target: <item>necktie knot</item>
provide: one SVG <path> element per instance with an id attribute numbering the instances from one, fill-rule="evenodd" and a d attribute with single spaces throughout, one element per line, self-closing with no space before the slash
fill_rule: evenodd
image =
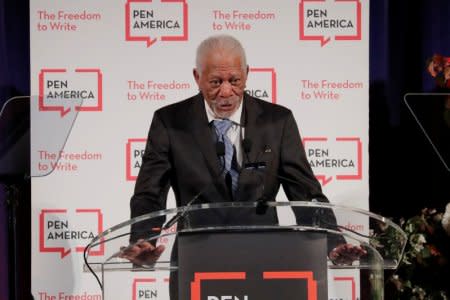
<path id="1" fill-rule="evenodd" d="M 214 120 L 213 123 L 221 136 L 226 135 L 227 131 L 231 128 L 232 124 L 232 122 L 228 119 L 224 119 L 220 120 Z"/>

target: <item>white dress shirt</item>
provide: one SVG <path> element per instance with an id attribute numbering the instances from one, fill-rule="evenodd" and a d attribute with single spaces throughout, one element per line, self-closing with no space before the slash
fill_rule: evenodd
<path id="1" fill-rule="evenodd" d="M 227 132 L 227 136 L 230 140 L 234 146 L 236 150 L 236 157 L 237 161 L 240 166 L 242 165 L 243 157 L 241 142 L 244 137 L 244 127 L 240 125 L 241 120 L 242 110 L 242 106 L 243 99 L 242 99 L 237 110 L 228 118 L 232 123 L 231 128 Z M 221 120 L 221 118 L 216 117 L 213 111 L 205 99 L 205 107 L 208 120 L 209 124 L 210 123 L 215 120 Z"/>

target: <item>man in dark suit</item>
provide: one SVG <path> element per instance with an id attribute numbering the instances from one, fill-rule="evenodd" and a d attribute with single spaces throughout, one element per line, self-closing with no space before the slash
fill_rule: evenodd
<path id="1" fill-rule="evenodd" d="M 280 178 L 286 178 L 282 185 L 289 200 L 310 200 L 314 198 L 322 201 L 326 200 L 306 158 L 297 126 L 291 111 L 283 107 L 250 96 L 244 92 L 248 71 L 244 50 L 237 40 L 229 36 L 215 36 L 203 41 L 198 48 L 196 64 L 193 74 L 199 88 L 200 93 L 188 99 L 163 108 L 155 112 L 149 133 L 147 145 L 131 202 L 131 218 L 150 212 L 165 209 L 167 191 L 171 185 L 176 198 L 177 206 L 184 206 L 199 193 L 203 193 L 203 201 L 254 201 L 261 199 L 274 200 L 280 185 Z M 221 137 L 217 132 L 213 122 L 222 119 L 230 119 L 232 124 L 227 134 L 234 147 L 233 159 L 238 175 L 235 191 L 231 188 L 230 179 L 217 152 L 217 144 Z M 246 169 L 244 165 L 256 161 L 266 163 L 264 174 L 256 174 L 252 168 Z M 276 219 L 274 214 L 270 218 L 266 215 L 263 219 Z M 250 145 L 243 146 L 241 141 L 245 141 Z"/>
<path id="2" fill-rule="evenodd" d="M 146 147 L 131 203 L 131 218 L 154 211 L 165 209 L 168 189 L 172 186 L 176 199 L 177 206 L 184 206 L 195 197 L 197 202 L 249 201 L 275 200 L 281 183 L 289 200 L 315 200 L 328 202 L 308 163 L 295 120 L 291 111 L 283 107 L 250 96 L 244 92 L 248 71 L 244 49 L 235 38 L 225 35 L 218 35 L 204 40 L 197 49 L 196 67 L 192 72 L 201 93 L 186 100 L 165 107 L 155 112 L 149 133 Z M 165 247 L 142 242 L 131 248 L 122 256 L 137 263 L 159 257 Z M 244 220 L 250 224 L 273 224 L 277 222 L 275 209 L 269 209 L 265 214 L 256 214 L 250 211 L 238 217 L 240 223 Z M 132 241 L 146 236 L 152 226 L 159 225 L 142 223 L 133 226 Z M 312 217 L 309 213 L 295 212 L 297 222 L 308 223 Z M 217 216 L 205 215 L 193 220 L 197 222 L 213 222 Z M 265 169 L 257 170 L 251 166 L 256 162 Z M 227 129 L 223 129 L 225 122 Z"/>

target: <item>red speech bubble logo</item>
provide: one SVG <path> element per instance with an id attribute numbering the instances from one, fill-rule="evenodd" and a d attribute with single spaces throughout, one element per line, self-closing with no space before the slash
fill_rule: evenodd
<path id="1" fill-rule="evenodd" d="M 160 0 L 160 4 L 166 4 L 157 8 L 151 0 L 127 0 L 125 7 L 125 21 L 126 41 L 136 41 L 145 42 L 148 48 L 157 42 L 159 36 L 161 41 L 184 41 L 188 40 L 188 7 L 185 0 Z M 164 15 L 176 16 L 178 14 L 179 18 L 175 20 L 170 19 L 158 18 L 158 12 Z M 160 11 L 160 9 L 165 11 Z"/>
<path id="2" fill-rule="evenodd" d="M 307 137 L 302 140 L 309 160 L 313 169 L 317 169 L 320 168 L 323 173 L 319 172 L 315 172 L 317 178 L 321 183 L 323 187 L 332 181 L 333 177 L 337 180 L 362 180 L 362 143 L 360 137 L 337 137 L 334 142 L 329 140 L 327 137 Z M 333 154 L 333 147 L 344 146 L 345 142 L 347 147 L 349 142 L 354 145 L 350 147 L 351 152 L 343 153 Z M 315 157 L 319 159 L 317 164 L 313 164 L 314 160 L 310 160 Z M 354 172 L 352 173 L 343 172 L 345 168 L 352 170 Z"/>
<path id="3" fill-rule="evenodd" d="M 280 271 L 278 272 L 263 272 L 263 277 L 265 280 L 284 279 L 292 279 L 307 280 L 307 300 L 317 300 L 318 294 L 317 285 L 317 281 L 313 277 L 313 271 Z"/>
<path id="4" fill-rule="evenodd" d="M 299 3 L 299 39 L 307 41 L 320 41 L 321 47 L 325 46 L 334 36 L 334 40 L 338 41 L 361 40 L 361 27 L 362 23 L 361 4 L 360 0 L 301 0 Z"/>
<path id="5" fill-rule="evenodd" d="M 68 72 L 67 69 L 41 69 L 39 76 L 39 111 L 59 112 L 62 118 L 66 115 L 73 109 L 77 111 L 101 111 L 103 102 L 102 97 L 102 74 L 99 69 L 77 68 L 72 72 Z M 89 88 L 85 88 L 88 84 Z"/>
<path id="6" fill-rule="evenodd" d="M 350 282 L 351 298 L 352 300 L 356 300 L 356 285 L 355 278 L 350 276 L 346 277 L 335 276 L 335 277 L 333 278 L 335 282 L 336 281 L 344 282 L 348 281 Z"/>
<path id="7" fill-rule="evenodd" d="M 85 104 L 80 107 L 78 106 L 74 108 L 78 111 L 101 111 L 103 106 L 103 100 L 102 79 L 102 74 L 100 70 L 98 69 L 89 69 L 77 68 L 79 69 L 75 69 L 75 72 L 80 74 L 83 73 L 83 74 L 87 74 L 91 73 L 96 74 L 97 80 L 97 103 L 91 106 L 88 106 L 84 103 Z"/>
<path id="8" fill-rule="evenodd" d="M 249 70 L 250 74 L 246 85 L 250 87 L 245 91 L 252 96 L 258 98 L 274 103 L 277 103 L 277 86 L 276 73 L 274 68 L 250 68 Z"/>
<path id="9" fill-rule="evenodd" d="M 157 288 L 161 285 L 158 281 L 162 281 L 165 285 L 169 283 L 169 278 L 158 279 L 156 278 L 134 278 L 132 286 L 132 300 L 145 299 L 154 299 L 158 298 L 165 299 L 164 296 L 162 298 L 160 292 L 162 291 Z"/>
<path id="10" fill-rule="evenodd" d="M 60 254 L 62 258 L 66 257 L 73 250 L 69 247 L 67 247 L 67 240 L 76 240 L 78 244 L 74 248 L 75 252 L 82 253 L 85 247 L 84 246 L 87 242 L 88 234 L 85 230 L 81 232 L 73 231 L 69 226 L 68 213 L 66 209 L 43 209 L 40 214 L 39 221 L 39 242 L 40 252 L 47 253 L 55 252 Z M 74 218 L 81 218 L 84 224 L 88 223 L 85 221 L 90 221 L 90 223 L 95 223 L 96 227 L 95 233 L 98 234 L 103 231 L 103 216 L 100 209 L 77 209 L 76 208 Z M 100 256 L 104 254 L 104 243 L 102 243 L 94 250 L 90 250 L 88 255 L 95 256 Z M 50 236 L 52 241 L 50 246 Z"/>
<path id="11" fill-rule="evenodd" d="M 148 139 L 142 138 L 129 138 L 126 144 L 126 181 L 136 181 L 137 177 L 142 161 L 142 156 L 144 152 L 147 140 Z"/>
<path id="12" fill-rule="evenodd" d="M 265 271 L 262 275 L 263 280 L 297 279 L 302 280 L 307 280 L 307 300 L 317 300 L 317 281 L 313 277 L 313 271 Z M 208 280 L 246 280 L 246 272 L 196 272 L 194 275 L 194 281 L 191 282 L 191 300 L 201 300 L 201 283 Z"/>
<path id="13" fill-rule="evenodd" d="M 194 275 L 194 281 L 191 282 L 191 300 L 201 300 L 201 282 L 207 280 L 246 280 L 246 272 L 196 272 Z"/>
<path id="14" fill-rule="evenodd" d="M 157 298 L 157 292 L 154 291 L 154 284 L 156 283 L 156 279 L 154 278 L 139 278 L 133 280 L 132 289 L 132 299 L 135 300 L 144 298 L 146 299 L 153 298 Z M 148 290 L 149 286 L 153 288 L 153 290 Z"/>

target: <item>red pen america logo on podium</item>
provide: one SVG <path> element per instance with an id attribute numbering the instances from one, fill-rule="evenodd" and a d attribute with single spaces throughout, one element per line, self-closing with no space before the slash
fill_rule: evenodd
<path id="1" fill-rule="evenodd" d="M 141 165 L 142 161 L 142 157 L 144 153 L 147 139 L 143 138 L 128 138 L 126 145 L 126 181 L 135 181 L 139 172 Z"/>
<path id="2" fill-rule="evenodd" d="M 191 283 L 191 296 L 190 300 L 198 300 L 205 299 L 202 290 L 202 285 L 212 281 L 216 282 L 219 281 L 244 281 L 248 279 L 246 272 L 196 272 L 194 275 L 194 279 Z M 268 271 L 262 273 L 262 281 L 279 280 L 299 280 L 306 281 L 306 295 L 300 299 L 314 300 L 318 299 L 317 281 L 314 278 L 312 271 Z M 222 300 L 227 299 L 246 300 L 250 300 L 249 295 L 241 292 L 239 295 L 206 295 L 206 299 L 211 300 Z M 237 293 L 235 288 L 235 293 Z"/>
<path id="3" fill-rule="evenodd" d="M 306 152 L 307 158 L 317 178 L 321 183 L 323 187 L 333 180 L 362 180 L 362 140 L 358 137 L 336 137 L 334 140 L 326 137 L 305 137 L 303 140 L 303 144 Z"/>
<path id="4" fill-rule="evenodd" d="M 336 290 L 345 295 L 336 295 L 337 300 L 338 299 L 345 299 L 358 300 L 357 293 L 357 287 L 356 280 L 354 276 L 334 276 L 333 279 L 334 283 L 337 288 L 336 289 Z"/>
<path id="5" fill-rule="evenodd" d="M 69 70 L 64 68 L 46 68 L 40 70 L 39 77 L 39 111 L 59 112 L 62 118 L 71 111 L 101 111 L 103 104 L 102 81 L 103 74 L 99 69 L 93 68 L 78 68 L 73 70 Z"/>
<path id="6" fill-rule="evenodd" d="M 76 209 L 73 211 L 66 209 L 42 209 L 39 216 L 39 251 L 42 253 L 58 253 L 62 259 L 72 252 L 83 253 L 85 246 L 96 236 L 103 231 L 103 214 L 100 209 Z M 104 254 L 104 243 L 93 247 L 89 253 L 92 256 L 100 256 Z"/>
<path id="7" fill-rule="evenodd" d="M 274 68 L 250 68 L 247 81 L 247 87 L 245 91 L 252 96 L 258 98 L 268 101 L 268 102 L 277 103 L 277 85 L 276 72 Z"/>
<path id="8" fill-rule="evenodd" d="M 360 0 L 300 0 L 299 5 L 299 40 L 306 41 L 320 41 L 321 48 L 332 40 L 337 41 L 352 41 L 361 40 L 362 36 L 362 5 Z"/>
<path id="9" fill-rule="evenodd" d="M 132 300 L 151 299 L 169 299 L 169 294 L 168 296 L 167 288 L 160 288 L 168 285 L 169 279 L 167 278 L 151 278 L 145 277 L 147 278 L 134 278 L 132 285 Z"/>
<path id="10" fill-rule="evenodd" d="M 145 42 L 148 48 L 158 41 L 164 42 L 181 41 L 188 41 L 188 6 L 185 0 L 127 0 L 125 7 L 125 23 L 126 41 L 135 42 Z"/>

